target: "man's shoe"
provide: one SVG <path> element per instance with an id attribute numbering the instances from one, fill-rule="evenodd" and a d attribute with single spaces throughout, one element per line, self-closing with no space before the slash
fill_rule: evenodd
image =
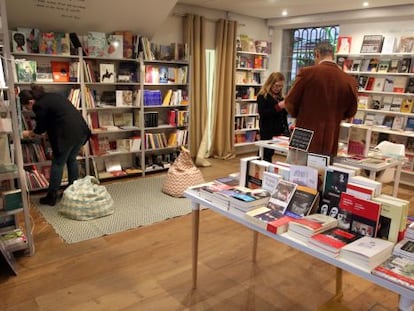
<path id="1" fill-rule="evenodd" d="M 56 205 L 57 198 L 56 195 L 51 195 L 49 194 L 44 197 L 40 198 L 39 202 L 43 205 L 48 205 L 52 206 Z"/>

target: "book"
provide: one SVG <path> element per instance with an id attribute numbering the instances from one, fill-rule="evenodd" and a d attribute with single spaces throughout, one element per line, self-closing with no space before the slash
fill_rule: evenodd
<path id="1" fill-rule="evenodd" d="M 397 41 L 397 37 L 389 35 L 386 35 L 384 38 L 383 42 L 382 51 L 383 54 L 390 54 L 395 52 L 396 51 Z"/>
<path id="2" fill-rule="evenodd" d="M 105 55 L 106 48 L 107 44 L 106 34 L 102 32 L 90 31 L 87 34 L 87 44 L 88 54 L 89 56 L 98 57 L 104 57 Z"/>
<path id="3" fill-rule="evenodd" d="M 315 168 L 303 165 L 291 165 L 290 168 L 289 181 L 297 184 L 298 185 L 306 186 L 315 189 L 319 188 L 318 187 L 318 172 Z"/>
<path id="4" fill-rule="evenodd" d="M 394 245 L 395 244 L 389 241 L 368 236 L 364 236 L 348 244 L 341 248 L 340 253 L 340 257 L 346 260 L 366 269 L 371 270 L 380 264 L 384 261 L 391 256 Z"/>
<path id="5" fill-rule="evenodd" d="M 339 54 L 349 54 L 351 49 L 352 36 L 338 36 L 337 45 L 337 49 L 336 53 Z"/>
<path id="6" fill-rule="evenodd" d="M 382 46 L 384 38 L 382 35 L 364 35 L 360 51 L 360 53 L 380 53 L 382 49 Z"/>
<path id="7" fill-rule="evenodd" d="M 123 35 L 112 34 L 107 36 L 107 43 L 105 49 L 105 55 L 106 57 L 122 59 L 123 57 Z"/>
<path id="8" fill-rule="evenodd" d="M 347 193 L 355 197 L 359 197 L 360 198 L 369 200 L 374 198 L 375 193 L 375 189 L 372 187 L 370 187 L 362 185 L 349 181 L 348 180 L 346 192 Z"/>
<path id="9" fill-rule="evenodd" d="M 380 73 L 384 73 L 388 72 L 390 65 L 390 60 L 388 59 L 381 59 L 378 64 L 377 71 L 378 72 Z"/>
<path id="10" fill-rule="evenodd" d="M 270 197 L 270 192 L 263 189 L 253 189 L 237 186 L 230 189 L 226 189 L 222 191 L 217 192 L 216 195 L 227 200 L 230 208 L 235 208 L 241 210 L 246 211 L 255 207 L 260 206 L 267 205 Z"/>
<path id="11" fill-rule="evenodd" d="M 400 112 L 405 113 L 411 113 L 413 108 L 413 103 L 414 103 L 412 98 L 404 98 L 402 101 L 401 107 L 400 108 Z"/>
<path id="12" fill-rule="evenodd" d="M 289 222 L 288 231 L 290 235 L 293 232 L 299 235 L 303 235 L 303 240 L 307 241 L 312 235 L 328 230 L 337 226 L 337 220 L 333 217 L 324 214 L 314 213 L 316 214 L 307 215 L 301 218 L 294 218 Z"/>
<path id="13" fill-rule="evenodd" d="M 327 230 L 320 233 L 315 234 L 310 237 L 308 241 L 309 244 L 316 247 L 320 251 L 328 255 L 328 256 L 335 257 L 339 256 L 340 251 L 343 247 L 352 242 L 360 238 L 360 236 L 354 233 L 336 227 Z"/>
<path id="14" fill-rule="evenodd" d="M 15 52 L 27 52 L 26 34 L 22 31 L 11 31 L 11 37 L 12 51 Z"/>
<path id="15" fill-rule="evenodd" d="M 401 73 L 408 73 L 410 72 L 411 64 L 411 58 L 404 58 L 399 61 L 398 72 Z"/>
<path id="16" fill-rule="evenodd" d="M 328 192 L 339 194 L 346 191 L 346 187 L 349 177 L 356 175 L 353 171 L 336 166 L 330 165 L 326 168 L 325 175 L 325 183 L 323 189 L 323 194 L 330 193 Z"/>
<path id="17" fill-rule="evenodd" d="M 100 63 L 99 66 L 100 78 L 100 82 L 103 83 L 115 83 L 115 65 L 112 63 Z"/>
<path id="18" fill-rule="evenodd" d="M 404 35 L 400 37 L 397 47 L 396 52 L 401 53 L 410 53 L 414 52 L 414 36 L 408 36 Z"/>
<path id="19" fill-rule="evenodd" d="M 371 200 L 364 199 L 357 197 L 355 197 L 343 191 L 340 195 L 339 207 L 346 213 L 346 217 L 350 222 L 349 226 L 349 230 L 355 233 L 363 236 L 367 236 L 376 237 L 379 224 L 380 215 L 381 211 L 381 203 Z"/>
<path id="20" fill-rule="evenodd" d="M 381 194 L 372 200 L 380 202 L 382 206 L 381 210 L 380 223 L 380 228 L 379 230 L 382 237 L 394 242 L 401 240 L 404 236 L 406 232 L 407 224 L 407 220 L 409 205 L 409 201 L 390 196 L 389 195 Z"/>
<path id="21" fill-rule="evenodd" d="M 381 194 L 382 190 L 382 183 L 378 181 L 371 179 L 367 177 L 361 176 L 357 175 L 359 176 L 352 176 L 349 178 L 349 182 L 355 183 L 360 185 L 369 187 L 375 189 L 374 196 L 378 196 Z"/>
<path id="22" fill-rule="evenodd" d="M 8 251 L 13 252 L 17 250 L 22 250 L 26 245 L 27 247 L 27 239 L 25 235 L 21 229 L 20 228 L 16 228 L 16 229 L 8 231 L 2 232 L 0 234 L 0 240 Z"/>
<path id="23" fill-rule="evenodd" d="M 51 66 L 53 82 L 69 82 L 69 70 L 70 66 L 69 62 L 65 61 L 51 61 Z"/>
<path id="24" fill-rule="evenodd" d="M 414 260 L 410 260 L 399 255 L 394 254 L 381 263 L 371 271 L 372 274 L 390 281 L 403 286 L 409 289 L 414 290 Z"/>
<path id="25" fill-rule="evenodd" d="M 42 32 L 40 35 L 39 49 L 39 53 L 42 54 L 49 54 L 56 55 L 57 53 L 57 46 L 54 32 Z"/>
<path id="26" fill-rule="evenodd" d="M 370 72 L 376 72 L 378 71 L 378 67 L 380 62 L 380 59 L 375 57 L 374 58 L 370 58 L 369 61 L 367 71 Z"/>
<path id="27" fill-rule="evenodd" d="M 260 159 L 260 157 L 258 156 L 252 156 L 250 157 L 244 157 L 240 159 L 240 184 L 238 185 L 245 187 L 247 184 L 248 166 L 249 162 L 255 159 Z"/>
<path id="28" fill-rule="evenodd" d="M 132 107 L 133 105 L 133 91 L 131 90 L 117 90 L 115 91 L 116 97 L 116 106 L 119 107 Z"/>
<path id="29" fill-rule="evenodd" d="M 308 153 L 307 160 L 307 165 L 308 167 L 312 167 L 316 169 L 318 174 L 318 185 L 317 189 L 321 191 L 323 190 L 322 188 L 324 183 L 325 173 L 325 171 L 327 167 L 330 163 L 330 157 L 326 155 L 312 153 Z"/>
<path id="30" fill-rule="evenodd" d="M 395 115 L 394 118 L 391 129 L 394 130 L 402 130 L 404 126 L 405 117 L 401 115 Z"/>
<path id="31" fill-rule="evenodd" d="M 14 190 L 9 190 L 3 191 L 0 193 L 1 199 L 0 209 L 6 210 L 13 210 L 23 208 L 23 204 L 22 193 L 21 189 L 12 189 Z"/>
<path id="32" fill-rule="evenodd" d="M 403 238 L 402 240 L 395 244 L 393 251 L 393 255 L 398 255 L 404 258 L 411 259 L 409 260 L 414 260 L 414 241 L 410 239 L 406 238 Z"/>
<path id="33" fill-rule="evenodd" d="M 278 210 L 280 213 L 284 214 L 288 205 L 292 198 L 296 189 L 297 185 L 294 183 L 281 179 L 280 179 L 274 191 L 272 192 L 267 204 L 267 208 Z"/>
<path id="34" fill-rule="evenodd" d="M 39 29 L 35 28 L 23 27 L 17 27 L 17 32 L 19 32 L 24 33 L 26 40 L 26 47 L 27 53 L 39 53 L 39 47 L 40 33 Z"/>
<path id="35" fill-rule="evenodd" d="M 16 60 L 16 66 L 17 82 L 35 82 L 36 80 L 37 66 L 37 62 L 33 60 L 22 60 L 18 59 L 20 60 Z"/>
<path id="36" fill-rule="evenodd" d="M 38 62 L 37 64 L 36 81 L 39 82 L 53 82 L 53 77 L 51 64 L 50 62 L 46 62 L 44 63 Z"/>
<path id="37" fill-rule="evenodd" d="M 405 129 L 403 130 L 411 132 L 414 131 L 414 117 L 408 117 L 407 120 L 405 127 Z"/>
<path id="38" fill-rule="evenodd" d="M 257 188 L 261 188 L 262 184 L 263 177 L 263 173 L 267 170 L 267 168 L 270 164 L 269 162 L 262 160 L 256 159 L 254 159 L 248 162 L 248 171 L 246 179 L 246 187 L 253 189 Z"/>
<path id="39" fill-rule="evenodd" d="M 317 201 L 319 197 L 319 193 L 317 189 L 305 186 L 297 185 L 296 189 L 289 203 L 284 212 L 284 214 L 294 218 L 298 218 L 303 217 L 312 213 L 316 212 L 317 206 Z"/>
<path id="40" fill-rule="evenodd" d="M 245 214 L 245 218 L 259 226 L 261 228 L 275 234 L 281 234 L 287 232 L 289 223 L 292 219 L 289 217 L 284 215 L 279 211 L 269 208 L 265 206 L 262 206 L 246 212 Z"/>

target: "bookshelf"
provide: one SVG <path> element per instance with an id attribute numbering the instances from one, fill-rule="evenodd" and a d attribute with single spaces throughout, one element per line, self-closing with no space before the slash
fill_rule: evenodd
<path id="1" fill-rule="evenodd" d="M 342 129 L 346 132 L 353 128 L 365 129 L 370 132 L 367 148 L 372 148 L 382 141 L 387 140 L 394 143 L 406 145 L 406 158 L 401 175 L 401 183 L 414 186 L 414 112 L 413 108 L 414 98 L 414 86 L 413 54 L 404 52 L 388 52 L 381 53 L 337 54 L 337 63 L 349 74 L 355 77 L 358 84 L 358 110 L 351 124 L 344 124 Z"/>
<path id="2" fill-rule="evenodd" d="M 17 251 L 23 251 L 29 255 L 35 254 L 35 248 L 32 233 L 32 223 L 30 217 L 29 204 L 26 185 L 22 153 L 21 152 L 19 123 L 18 118 L 18 108 L 15 95 L 11 54 L 9 45 L 3 43 L 8 42 L 9 38 L 5 1 L 0 1 L 0 11 L 2 31 L 1 53 L 2 59 L 1 75 L 4 76 L 4 84 L 0 88 L 0 106 L 1 124 L 0 137 L 3 145 L 2 148 L 3 155 L 0 161 L 0 193 L 2 197 L 2 207 L 0 210 L 0 234 L 5 234 L 17 229 L 21 230 L 25 237 L 24 243 L 14 243 L 7 245 L 1 242 L 2 252 L 12 269 L 17 273 L 16 267 L 14 267 L 13 253 Z"/>
<path id="3" fill-rule="evenodd" d="M 255 141 L 259 140 L 259 115 L 257 109 L 256 97 L 263 83 L 265 74 L 268 66 L 268 53 L 264 52 L 253 44 L 242 44 L 236 52 L 236 66 L 235 79 L 236 91 L 235 106 L 234 129 L 234 142 L 236 149 L 243 150 L 249 150 L 255 147 Z M 248 45 L 252 47 L 248 50 L 241 50 L 243 47 L 247 49 Z"/>
<path id="4" fill-rule="evenodd" d="M 189 64 L 185 45 L 176 43 L 168 45 L 155 45 L 143 37 L 135 36 L 128 32 L 128 51 L 134 51 L 131 55 L 127 55 L 121 50 L 107 55 L 109 48 L 101 53 L 96 49 L 85 52 L 85 48 L 71 49 L 71 54 L 58 52 L 54 54 L 36 53 L 25 51 L 13 51 L 16 62 L 14 77 L 16 85 L 21 89 L 29 88 L 31 83 L 41 84 L 47 92 L 58 92 L 69 98 L 88 122 L 92 131 L 92 137 L 78 157 L 81 175 L 91 174 L 102 180 L 134 175 L 140 176 L 150 172 L 167 169 L 177 156 L 179 147 L 188 145 L 189 97 Z M 26 140 L 22 141 L 25 168 L 30 191 L 47 189 L 48 172 L 50 168 L 50 155 L 46 137 L 35 140 Z M 125 40 L 121 40 L 125 33 L 114 35 L 89 31 L 87 35 L 79 35 L 78 39 L 85 44 L 85 40 L 90 45 L 93 41 L 95 47 L 105 38 L 117 39 L 125 45 Z M 23 129 L 34 127 L 34 116 L 23 111 L 21 121 Z M 54 72 L 60 73 L 67 72 L 67 77 L 55 76 Z M 40 43 L 44 33 L 38 31 Z M 28 74 L 24 73 L 26 68 L 30 69 Z M 138 51 L 138 45 L 143 49 Z"/>

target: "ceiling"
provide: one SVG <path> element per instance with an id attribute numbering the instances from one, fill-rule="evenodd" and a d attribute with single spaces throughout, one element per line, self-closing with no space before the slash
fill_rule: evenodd
<path id="1" fill-rule="evenodd" d="M 345 11 L 362 9 L 363 0 L 288 0 L 178 0 L 177 3 L 185 4 L 235 13 L 242 15 L 267 19 L 282 18 L 282 10 L 288 10 L 288 17 L 310 15 L 324 13 Z M 414 4 L 413 0 L 366 0 L 369 4 L 368 8 L 375 8 L 410 4 Z"/>

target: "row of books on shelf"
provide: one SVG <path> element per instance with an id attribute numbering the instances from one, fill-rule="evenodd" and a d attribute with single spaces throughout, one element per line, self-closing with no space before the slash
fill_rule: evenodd
<path id="1" fill-rule="evenodd" d="M 260 53 L 267 54 L 271 54 L 271 49 L 272 45 L 270 41 L 264 40 L 256 40 L 252 38 L 245 34 L 239 34 L 236 38 L 236 50 L 239 52 Z"/>
<path id="2" fill-rule="evenodd" d="M 358 111 L 353 118 L 352 123 L 355 124 L 363 124 L 369 126 L 374 126 L 393 130 L 398 131 L 404 131 L 409 133 L 414 131 L 414 117 L 409 117 L 402 115 L 388 115 L 370 112 Z"/>
<path id="3" fill-rule="evenodd" d="M 22 144 L 22 150 L 23 160 L 25 163 L 42 162 L 47 161 L 52 159 L 52 154 L 48 151 L 50 150 L 50 146 L 46 146 L 46 150 L 45 149 L 44 145 L 40 143 L 24 143 L 26 144 Z"/>
<path id="4" fill-rule="evenodd" d="M 33 165 L 25 168 L 25 172 L 27 185 L 29 190 L 34 190 L 43 189 L 47 188 L 49 184 L 50 170 L 50 166 L 42 166 L 41 171 L 39 171 L 37 167 Z"/>
<path id="5" fill-rule="evenodd" d="M 261 85 L 262 83 L 262 76 L 260 72 L 244 71 L 237 70 L 235 76 L 235 81 L 236 85 L 251 84 L 257 85 Z"/>
<path id="6" fill-rule="evenodd" d="M 414 53 L 414 35 L 408 34 L 392 35 L 388 35 L 377 34 L 373 35 L 364 35 L 362 41 L 360 49 L 360 53 L 373 54 L 380 53 L 384 54 L 401 53 Z M 338 54 L 348 54 L 351 52 L 352 40 L 352 36 L 340 35 L 337 42 L 337 50 L 336 50 Z"/>
<path id="7" fill-rule="evenodd" d="M 359 94 L 358 99 L 358 109 L 371 109 L 375 110 L 396 112 L 407 113 L 413 113 L 414 102 L 413 98 L 406 97 L 385 95 L 383 96 L 379 95 L 375 95 Z"/>
<path id="8" fill-rule="evenodd" d="M 263 70 L 268 68 L 268 57 L 266 56 L 261 55 L 245 54 L 238 54 L 236 57 L 236 68 L 239 69 L 254 69 Z"/>
<path id="9" fill-rule="evenodd" d="M 248 129 L 259 129 L 259 117 L 257 116 L 236 116 L 235 119 L 235 130 Z"/>
<path id="10" fill-rule="evenodd" d="M 257 114 L 258 112 L 258 108 L 257 103 L 248 103 L 236 102 L 235 105 L 235 113 L 236 115 L 251 114 Z"/>
<path id="11" fill-rule="evenodd" d="M 378 57 L 366 58 L 353 58 L 345 56 L 338 56 L 337 61 L 338 65 L 346 72 L 362 73 L 366 73 L 370 72 L 375 73 L 414 73 L 414 64 L 411 57 L 395 58 L 382 58 Z"/>
<path id="12" fill-rule="evenodd" d="M 178 89 L 176 90 L 170 89 L 163 93 L 161 90 L 144 90 L 143 97 L 143 102 L 144 106 L 171 106 L 188 105 L 188 94 L 186 90 Z"/>
<path id="13" fill-rule="evenodd" d="M 248 131 L 235 133 L 234 139 L 235 141 L 235 143 L 251 143 L 256 141 L 260 138 L 259 137 L 257 130 L 246 130 Z"/>
<path id="14" fill-rule="evenodd" d="M 363 75 L 356 78 L 358 83 L 358 87 L 359 91 L 385 92 L 394 93 L 414 93 L 414 78 L 412 77 L 409 78 L 405 76 L 388 76 L 384 77 L 380 76 L 369 76 Z"/>
<path id="15" fill-rule="evenodd" d="M 136 34 L 130 31 L 116 31 L 112 33 L 107 33 L 94 31 L 90 31 L 82 35 L 73 32 L 69 33 L 54 31 L 41 31 L 36 28 L 19 27 L 11 31 L 11 41 L 12 51 L 16 53 L 34 53 L 54 55 L 78 55 L 78 48 L 82 48 L 84 56 L 111 58 L 115 58 L 119 59 L 124 58 L 130 59 L 137 58 L 140 52 L 142 52 L 146 60 L 188 60 L 188 49 L 186 44 L 177 43 L 165 44 L 159 44 L 151 43 L 147 37 Z"/>
<path id="16" fill-rule="evenodd" d="M 35 60 L 16 59 L 16 68 L 14 80 L 16 82 L 30 83 L 33 82 L 80 82 L 80 73 L 79 62 L 59 61 L 45 61 L 39 62 Z"/>
<path id="17" fill-rule="evenodd" d="M 188 78 L 188 66 L 179 66 L 181 67 L 174 66 L 150 65 L 146 64 L 145 67 L 145 78 L 144 83 L 155 84 L 187 84 Z"/>
<path id="18" fill-rule="evenodd" d="M 141 136 L 135 136 L 128 138 L 109 138 L 108 136 L 100 135 L 93 135 L 90 139 L 90 150 L 91 154 L 95 156 L 112 154 L 126 152 L 137 152 L 141 150 Z"/>

